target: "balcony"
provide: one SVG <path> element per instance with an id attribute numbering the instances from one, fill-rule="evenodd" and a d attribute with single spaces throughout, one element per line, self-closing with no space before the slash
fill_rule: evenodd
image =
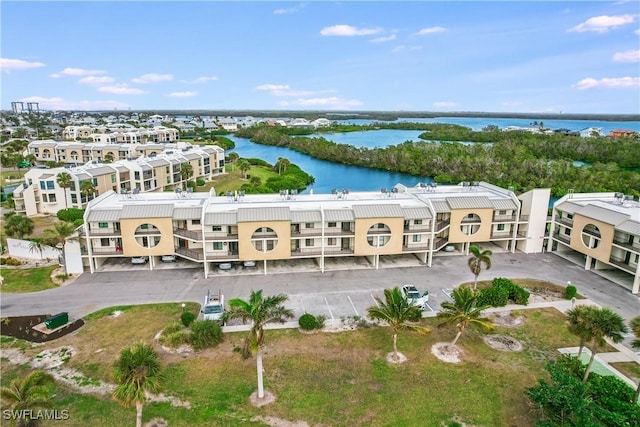
<path id="1" fill-rule="evenodd" d="M 209 232 L 205 234 L 205 239 L 208 241 L 231 241 L 238 240 L 238 235 L 237 233 L 233 234 L 217 234 L 211 235 L 214 233 Z"/>
<path id="2" fill-rule="evenodd" d="M 626 241 L 622 241 L 618 239 L 614 239 L 613 242 L 614 245 L 622 247 L 628 250 L 636 253 L 640 253 L 640 247 L 634 246 Z"/>
<path id="3" fill-rule="evenodd" d="M 202 232 L 200 231 L 195 231 L 189 230 L 182 228 L 174 228 L 174 234 L 188 239 L 200 241 L 202 240 Z"/>
<path id="4" fill-rule="evenodd" d="M 491 239 L 510 239 L 512 236 L 512 232 L 510 231 L 495 231 L 497 232 L 492 232 L 490 236 Z"/>
<path id="5" fill-rule="evenodd" d="M 448 221 L 450 220 L 442 220 L 436 222 L 435 230 L 433 231 L 438 232 L 448 227 L 450 222 Z"/>
<path id="6" fill-rule="evenodd" d="M 429 244 L 429 242 L 423 242 L 422 244 L 418 245 L 410 245 L 412 246 L 403 245 L 402 250 L 404 252 L 409 252 L 407 253 L 421 251 L 419 252 L 427 251 L 430 249 Z"/>
<path id="7" fill-rule="evenodd" d="M 556 217 L 555 222 L 571 227 L 573 226 L 573 220 L 568 219 L 566 218 L 562 218 Z"/>
<path id="8" fill-rule="evenodd" d="M 530 217 L 529 215 L 520 215 L 519 220 L 519 222 L 528 222 L 528 221 Z"/>
<path id="9" fill-rule="evenodd" d="M 571 237 L 564 234 L 555 234 L 554 232 L 553 238 L 562 242 L 568 245 L 570 244 Z"/>
<path id="10" fill-rule="evenodd" d="M 90 229 L 89 233 L 91 237 L 96 237 L 121 236 L 121 234 L 120 230 L 108 229 Z"/>
<path id="11" fill-rule="evenodd" d="M 434 243 L 434 251 L 440 250 L 448 244 L 448 239 L 444 238 L 439 238 L 441 239 L 437 239 Z"/>
<path id="12" fill-rule="evenodd" d="M 505 215 L 494 214 L 493 217 L 493 222 L 513 222 L 517 219 L 515 214 Z"/>
<path id="13" fill-rule="evenodd" d="M 204 256 L 202 252 L 202 250 L 193 250 L 185 248 L 179 247 L 175 249 L 175 253 L 193 260 L 199 261 L 204 260 Z"/>
<path id="14" fill-rule="evenodd" d="M 308 257 L 318 256 L 322 255 L 322 251 L 319 247 L 317 248 L 307 249 L 303 250 L 299 249 L 291 251 L 291 257 L 293 258 Z"/>
<path id="15" fill-rule="evenodd" d="M 628 264 L 622 261 L 621 261 L 611 258 L 609 261 L 609 263 L 616 266 L 624 271 L 629 272 L 627 273 L 635 274 L 636 271 L 635 268 Z"/>

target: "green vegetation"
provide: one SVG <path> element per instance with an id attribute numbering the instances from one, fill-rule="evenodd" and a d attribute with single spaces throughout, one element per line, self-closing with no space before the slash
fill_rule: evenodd
<path id="1" fill-rule="evenodd" d="M 455 346 L 458 340 L 467 327 L 473 325 L 478 326 L 488 331 L 495 329 L 492 323 L 488 320 L 481 317 L 482 313 L 488 306 L 481 303 L 475 291 L 468 287 L 461 286 L 455 289 L 452 293 L 453 302 L 445 301 L 442 304 L 442 311 L 438 312 L 437 318 L 441 321 L 440 325 L 455 325 L 458 331 L 450 346 Z"/>
<path id="2" fill-rule="evenodd" d="M 18 293 L 35 292 L 58 287 L 51 279 L 51 274 L 58 266 L 53 266 L 24 269 L 13 269 L 3 268 L 1 273 L 4 283 L 0 289 L 2 292 L 11 293 Z"/>
<path id="3" fill-rule="evenodd" d="M 456 142 L 407 142 L 393 146 L 372 149 L 335 143 L 321 137 L 292 137 L 282 128 L 260 125 L 240 130 L 235 134 L 261 144 L 287 147 L 320 159 L 347 164 L 430 177 L 441 183 L 457 183 L 463 181 L 487 181 L 503 187 L 513 186 L 516 192 L 526 191 L 534 188 L 551 188 L 553 196 L 562 196 L 570 189 L 580 192 L 618 191 L 640 197 L 640 140 L 633 138 L 585 138 L 555 134 L 535 134 L 524 132 L 476 132 L 462 126 L 437 124 L 380 124 L 377 128 L 417 128 L 430 130 L 420 136 L 435 141 L 477 141 L 481 143 L 467 145 Z M 573 167 L 574 160 L 589 163 L 589 167 Z M 363 130 L 375 128 L 370 126 L 359 128 Z M 518 164 L 518 168 L 513 167 L 514 162 Z"/>

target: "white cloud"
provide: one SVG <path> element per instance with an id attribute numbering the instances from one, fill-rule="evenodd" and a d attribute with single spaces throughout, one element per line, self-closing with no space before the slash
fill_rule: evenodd
<path id="1" fill-rule="evenodd" d="M 192 80 L 181 80 L 182 83 L 195 84 L 199 84 L 206 83 L 210 81 L 214 81 L 218 80 L 218 76 L 202 76 L 204 77 L 199 77 Z"/>
<path id="2" fill-rule="evenodd" d="M 590 18 L 578 25 L 567 30 L 569 32 L 584 32 L 591 31 L 599 33 L 606 33 L 607 31 L 616 27 L 632 23 L 635 21 L 636 16 L 634 15 L 624 14 L 626 15 L 612 16 L 604 15 Z"/>
<path id="3" fill-rule="evenodd" d="M 396 35 L 394 34 L 390 34 L 392 35 L 380 37 L 369 40 L 370 42 L 374 43 L 378 43 L 392 41 L 396 39 Z"/>
<path id="4" fill-rule="evenodd" d="M 618 78 L 601 78 L 603 79 L 586 78 L 573 85 L 572 88 L 582 90 L 596 88 L 640 88 L 640 77 L 622 77 Z"/>
<path id="5" fill-rule="evenodd" d="M 363 102 L 356 100 L 348 100 L 337 97 L 327 97 L 325 98 L 300 98 L 296 100 L 285 104 L 306 107 L 317 107 L 337 109 L 348 109 L 361 106 Z"/>
<path id="6" fill-rule="evenodd" d="M 640 35 L 640 29 L 638 29 L 634 31 L 634 34 L 639 35 Z"/>
<path id="7" fill-rule="evenodd" d="M 100 70 L 90 70 L 78 68 L 67 68 L 57 73 L 51 74 L 50 77 L 55 78 L 59 78 L 67 76 L 77 77 L 88 76 L 98 75 L 107 73 L 106 71 Z"/>
<path id="8" fill-rule="evenodd" d="M 163 74 L 149 73 L 143 75 L 139 77 L 133 78 L 131 81 L 138 84 L 146 84 L 155 83 L 173 80 L 174 76 L 170 74 Z"/>
<path id="9" fill-rule="evenodd" d="M 0 70 L 4 72 L 9 73 L 12 71 L 44 67 L 47 65 L 40 62 L 32 62 L 20 60 L 18 59 L 0 58 Z"/>
<path id="10" fill-rule="evenodd" d="M 435 107 L 444 108 L 448 108 L 457 106 L 458 104 L 454 102 L 448 101 L 441 101 L 437 102 L 434 102 L 433 105 Z"/>
<path id="11" fill-rule="evenodd" d="M 446 28 L 438 26 L 434 27 L 430 27 L 421 29 L 412 35 L 417 36 L 422 36 L 446 31 Z"/>
<path id="12" fill-rule="evenodd" d="M 145 93 L 143 90 L 129 87 L 125 84 L 118 84 L 118 85 L 98 87 L 98 91 L 101 92 L 121 95 L 137 95 Z"/>
<path id="13" fill-rule="evenodd" d="M 616 52 L 613 57 L 613 60 L 617 62 L 640 62 L 640 50 L 629 50 L 621 52 Z"/>
<path id="14" fill-rule="evenodd" d="M 410 46 L 404 45 L 399 45 L 392 49 L 393 54 L 394 53 L 395 53 L 407 51 L 417 51 L 422 49 L 423 47 L 419 45 L 408 45 Z"/>
<path id="15" fill-rule="evenodd" d="M 82 84 L 93 85 L 103 85 L 112 83 L 116 80 L 114 78 L 106 76 L 88 76 L 82 78 L 78 80 L 78 83 Z"/>
<path id="16" fill-rule="evenodd" d="M 49 110 L 108 110 L 119 109 L 124 110 L 130 108 L 130 105 L 122 102 L 110 100 L 91 100 L 69 101 L 59 97 L 46 98 L 44 97 L 33 96 L 19 100 L 23 102 L 38 102 L 40 109 Z"/>
<path id="17" fill-rule="evenodd" d="M 266 91 L 270 91 L 287 90 L 290 88 L 289 85 L 282 85 L 268 84 L 264 84 L 256 87 L 257 90 Z"/>
<path id="18" fill-rule="evenodd" d="M 348 25 L 333 25 L 335 26 L 327 27 L 323 28 L 319 33 L 323 36 L 364 36 L 378 34 L 383 30 L 379 28 L 359 28 Z"/>
<path id="19" fill-rule="evenodd" d="M 289 8 L 283 8 L 274 10 L 273 13 L 274 14 L 278 15 L 283 14 L 295 13 L 297 12 L 306 6 L 306 4 L 305 3 L 301 3 L 297 6 L 296 6 Z"/>
<path id="20" fill-rule="evenodd" d="M 177 98 L 184 97 L 192 97 L 197 95 L 197 92 L 195 91 L 187 91 L 183 92 L 174 92 L 167 95 L 167 96 L 172 97 L 179 97 Z"/>

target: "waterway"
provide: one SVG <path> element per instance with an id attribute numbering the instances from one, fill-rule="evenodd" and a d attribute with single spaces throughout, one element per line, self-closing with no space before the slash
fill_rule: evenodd
<path id="1" fill-rule="evenodd" d="M 284 147 L 279 147 L 256 144 L 245 138 L 241 138 L 230 135 L 229 139 L 233 140 L 237 146 L 233 150 L 245 158 L 260 158 L 272 164 L 280 157 L 284 157 L 315 178 L 315 183 L 307 188 L 303 193 L 331 193 L 332 189 L 348 189 L 352 191 L 376 191 L 382 188 L 391 188 L 398 183 L 413 187 L 421 182 L 428 183 L 432 181 L 430 177 L 418 177 L 410 175 L 335 163 L 317 159 Z M 359 147 L 379 148 L 400 144 L 407 141 L 420 141 L 419 135 L 423 132 L 414 130 L 384 130 L 326 134 L 321 135 L 326 139 L 342 144 L 347 144 Z M 437 122 L 459 124 L 479 131 L 487 125 L 493 124 L 502 128 L 509 126 L 529 127 L 530 121 L 523 119 L 489 118 L 457 118 L 411 119 L 398 119 L 404 121 Z M 579 130 L 589 127 L 601 127 L 606 135 L 611 129 L 626 129 L 640 131 L 640 122 L 621 122 L 562 120 L 544 120 L 544 126 L 552 129 L 561 128 L 572 130 Z M 359 124 L 369 124 L 371 120 L 349 120 L 344 122 Z"/>

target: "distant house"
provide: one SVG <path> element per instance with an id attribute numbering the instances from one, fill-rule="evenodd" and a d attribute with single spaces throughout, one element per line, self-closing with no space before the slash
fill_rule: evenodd
<path id="1" fill-rule="evenodd" d="M 587 138 L 591 137 L 595 137 L 602 136 L 603 134 L 603 128 L 599 127 L 589 127 L 583 129 L 579 131 L 581 137 Z"/>
<path id="2" fill-rule="evenodd" d="M 303 118 L 295 118 L 289 122 L 289 127 L 296 128 L 313 128 L 314 126 L 307 120 Z"/>
<path id="3" fill-rule="evenodd" d="M 615 138 L 622 137 L 632 137 L 636 135 L 636 132 L 631 130 L 619 129 L 614 129 L 616 130 L 611 130 L 609 134 L 609 137 Z"/>
<path id="4" fill-rule="evenodd" d="M 332 122 L 329 120 L 325 118 L 319 118 L 311 122 L 311 124 L 314 128 L 329 127 L 331 126 Z"/>

